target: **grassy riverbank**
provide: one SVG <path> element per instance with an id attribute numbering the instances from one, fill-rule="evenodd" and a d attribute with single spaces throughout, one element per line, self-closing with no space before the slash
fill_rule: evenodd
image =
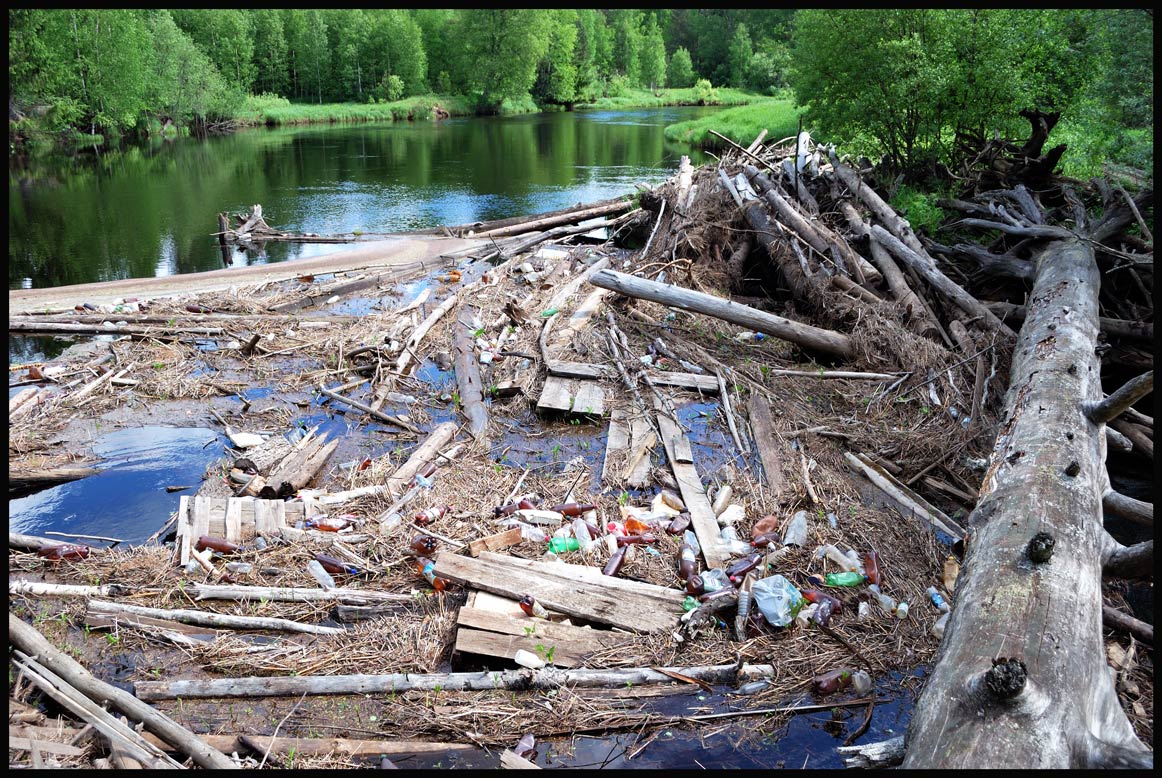
<path id="1" fill-rule="evenodd" d="M 743 145 L 748 145 L 764 129 L 768 130 L 767 141 L 773 141 L 793 135 L 797 132 L 800 111 L 795 109 L 793 101 L 788 99 L 766 99 L 743 106 L 729 108 L 706 117 L 677 123 L 666 127 L 664 133 L 666 140 L 694 145 L 704 148 L 719 148 L 726 145 L 723 141 L 710 133 L 711 129 Z"/>
<path id="2" fill-rule="evenodd" d="M 242 126 L 334 123 L 385 122 L 432 119 L 444 112 L 449 116 L 474 116 L 476 112 L 474 101 L 468 96 L 436 95 L 417 96 L 393 102 L 377 103 L 292 103 L 284 98 L 263 95 L 249 97 L 232 118 Z M 726 88 L 705 88 L 693 87 L 688 89 L 628 90 L 621 96 L 600 98 L 590 103 L 574 103 L 574 110 L 618 110 L 689 105 L 714 105 L 737 106 L 769 99 L 757 94 Z M 516 115 L 548 110 L 553 107 L 538 107 L 530 97 L 519 100 L 505 100 L 500 109 L 500 115 Z"/>

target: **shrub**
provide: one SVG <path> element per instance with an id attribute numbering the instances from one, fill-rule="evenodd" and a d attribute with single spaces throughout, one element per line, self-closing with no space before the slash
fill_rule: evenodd
<path id="1" fill-rule="evenodd" d="M 695 85 L 694 89 L 698 104 L 703 105 L 711 105 L 720 103 L 717 89 L 713 88 L 709 79 L 699 79 Z"/>

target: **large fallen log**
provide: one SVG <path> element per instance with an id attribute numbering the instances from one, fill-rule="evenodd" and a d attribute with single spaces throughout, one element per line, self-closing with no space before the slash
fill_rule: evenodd
<path id="1" fill-rule="evenodd" d="M 1014 354 L 1005 412 L 975 510 L 968 519 L 973 529 L 941 650 L 909 726 L 904 768 L 1087 768 L 1152 766 L 1152 753 L 1138 739 L 1118 699 L 1103 653 L 1101 576 L 1103 551 L 1110 542 L 1102 527 L 1101 497 L 1106 485 L 1104 430 L 1084 413 L 1085 402 L 1101 399 L 1100 366 L 1097 355 L 1099 273 L 1091 244 L 1077 237 L 1050 243 L 1037 257 L 1037 278 Z"/>
<path id="2" fill-rule="evenodd" d="M 455 350 L 454 367 L 461 409 L 468 422 L 468 432 L 478 441 L 485 437 L 488 423 L 488 414 L 483 397 L 483 386 L 473 340 L 475 310 L 464 306 L 459 311 L 453 337 L 453 342 Z"/>
<path id="3" fill-rule="evenodd" d="M 609 270 L 601 270 L 589 279 L 593 285 L 613 290 L 626 296 L 650 300 L 661 304 L 711 316 L 759 332 L 789 341 L 806 348 L 849 359 L 854 353 L 851 339 L 844 334 L 793 321 L 722 298 Z"/>

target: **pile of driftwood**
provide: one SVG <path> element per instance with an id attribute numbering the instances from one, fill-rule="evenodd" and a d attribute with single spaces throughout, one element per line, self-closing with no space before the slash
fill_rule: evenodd
<path id="1" fill-rule="evenodd" d="M 1152 716 L 1124 713 L 1136 648 L 1103 641 L 1102 623 L 1152 645 L 1152 629 L 1126 614 L 1102 578 L 1151 576 L 1152 543 L 1124 546 L 1103 529 L 1103 515 L 1151 524 L 1152 507 L 1109 488 L 1106 447 L 1152 458 L 1152 417 L 1130 407 L 1152 389 L 1151 372 L 1102 392 L 1100 356 L 1142 360 L 1131 344 L 1152 334 L 1150 301 L 1130 294 L 1151 281 L 1150 194 L 1046 176 L 1057 160 L 1038 143 L 990 145 L 963 175 L 965 190 L 946 207 L 967 212 L 941 244 L 919 234 L 884 201 L 874 173 L 802 138 L 790 147 L 764 147 L 761 138 L 700 170 L 684 161 L 675 177 L 633 204 L 621 199 L 518 220 L 447 228 L 482 243 L 432 274 L 408 300 L 380 289 L 406 279 L 373 271 L 352 278 L 305 278 L 190 299 L 149 301 L 142 332 L 113 344 L 106 373 L 63 382 L 17 403 L 20 454 L 44 453 L 36 434 L 69 414 L 98 414 L 135 397 L 213 400 L 232 452 L 154 537 L 171 542 L 57 564 L 20 552 L 10 561 L 29 575 L 9 582 L 14 602 L 77 601 L 83 624 L 181 647 L 187 659 L 165 678 L 136 674 L 133 695 L 108 693 L 16 615 L 9 620 L 20 672 L 46 694 L 69 687 L 70 711 L 143 764 L 160 767 L 174 748 L 202 766 L 265 765 L 270 754 L 311 753 L 332 767 L 372 754 L 442 753 L 465 747 L 527 745 L 522 737 L 678 724 L 680 719 L 623 707 L 643 683 L 679 691 L 733 684 L 751 701 L 736 710 L 679 717 L 688 724 L 747 715 L 761 733 L 798 713 L 852 706 L 866 712 L 847 742 L 867 731 L 876 695 L 798 702 L 807 678 L 829 668 L 860 667 L 879 680 L 934 658 L 935 666 L 905 739 L 851 747 L 853 763 L 957 766 L 1149 764 L 1139 736 Z M 839 547 L 879 553 L 883 591 L 833 589 L 839 614 L 773 628 L 737 614 L 757 581 L 777 572 L 808 588 L 808 576 L 834 571 Z M 332 409 L 398 442 L 372 457 L 359 442 L 310 430 L 285 437 L 269 430 L 291 419 L 248 399 L 245 391 L 277 375 L 284 400 Z M 305 737 L 295 711 L 324 715 L 310 700 L 341 694 L 381 701 L 375 739 Z M 287 727 L 256 736 L 232 734 L 212 711 L 232 697 L 288 700 Z M 733 586 L 688 602 L 681 528 L 696 539 L 695 571 L 739 567 Z M 104 699 L 162 739 L 134 738 L 92 710 Z M 376 314 L 344 317 L 326 310 L 341 300 L 381 298 Z M 268 645 L 227 642 L 226 631 L 282 634 Z M 600 227 L 637 244 L 572 242 Z M 10 547 L 51 552 L 54 541 L 10 535 Z M 930 584 L 952 604 L 950 617 L 925 607 Z M 171 726 L 179 707 L 186 721 L 205 716 L 199 735 Z M 448 672 L 448 660 L 466 656 L 488 669 Z M 184 376 L 183 354 L 216 368 Z M 540 450 L 511 465 L 511 450 L 527 443 Z M 324 556 L 335 581 L 306 569 Z M 133 379 L 139 364 L 162 365 L 150 378 Z M 990 246 L 969 241 L 972 230 L 987 230 Z M 98 312 L 59 313 L 60 324 Z M 191 331 L 212 317 L 220 332 Z M 265 225 L 256 207 L 246 232 Z M 1036 134 L 1050 119 L 1030 113 Z M 197 351 L 194 337 L 222 345 Z"/>

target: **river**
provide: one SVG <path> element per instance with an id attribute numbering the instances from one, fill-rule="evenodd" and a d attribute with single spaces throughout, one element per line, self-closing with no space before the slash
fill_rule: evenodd
<path id="1" fill-rule="evenodd" d="M 9 289 L 50 287 L 98 281 L 179 274 L 222 268 L 223 261 L 213 237 L 219 212 L 241 212 L 260 202 L 268 223 L 277 228 L 320 233 L 404 231 L 537 213 L 634 192 L 634 183 L 656 184 L 674 172 L 683 153 L 697 165 L 707 159 L 701 152 L 665 142 L 662 131 L 667 124 L 708 114 L 716 108 L 679 107 L 625 111 L 561 112 L 508 117 L 458 118 L 443 121 L 253 129 L 204 140 L 188 139 L 10 163 Z M 288 260 L 336 251 L 334 244 L 270 244 L 260 256 L 236 252 L 231 266 Z"/>

